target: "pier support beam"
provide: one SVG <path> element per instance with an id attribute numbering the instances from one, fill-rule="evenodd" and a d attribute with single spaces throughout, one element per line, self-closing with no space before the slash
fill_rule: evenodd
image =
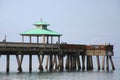
<path id="1" fill-rule="evenodd" d="M 81 68 L 81 64 L 80 59 L 78 54 L 76 57 L 76 63 L 78 68 L 78 72 Z"/>
<path id="2" fill-rule="evenodd" d="M 49 68 L 51 72 L 53 68 L 52 60 L 52 56 L 54 55 L 50 55 L 50 59 L 49 63 L 50 61 Z"/>
<path id="3" fill-rule="evenodd" d="M 72 55 L 69 55 L 69 71 L 73 70 L 72 69 Z"/>
<path id="4" fill-rule="evenodd" d="M 103 56 L 102 63 L 102 70 L 104 70 L 105 64 L 105 56 Z"/>
<path id="5" fill-rule="evenodd" d="M 55 59 L 55 55 L 52 55 L 52 68 L 54 71 Z"/>
<path id="6" fill-rule="evenodd" d="M 42 71 L 43 71 L 43 66 L 42 65 L 43 59 L 41 59 L 45 57 L 43 56 L 42 58 L 39 54 L 38 56 L 39 66 L 39 70 Z"/>
<path id="7" fill-rule="evenodd" d="M 18 65 L 18 71 L 21 72 L 22 72 L 22 67 L 21 66 L 23 59 L 23 55 L 21 55 L 21 59 L 20 60 L 19 55 L 16 55 L 16 57 Z"/>
<path id="8" fill-rule="evenodd" d="M 100 62 L 98 54 L 96 57 L 97 59 L 98 71 L 100 70 Z"/>
<path id="9" fill-rule="evenodd" d="M 55 70 L 57 70 L 57 55 L 54 56 L 55 64 Z"/>
<path id="10" fill-rule="evenodd" d="M 112 60 L 112 57 L 110 55 L 109 57 L 111 64 L 113 70 L 115 70 L 114 64 Z"/>
<path id="11" fill-rule="evenodd" d="M 76 70 L 76 55 L 73 55 L 72 61 L 72 65 L 73 71 Z"/>
<path id="12" fill-rule="evenodd" d="M 74 65 L 73 60 L 73 55 L 71 55 L 71 69 L 73 72 L 73 63 Z"/>
<path id="13" fill-rule="evenodd" d="M 110 56 L 106 56 L 106 70 L 109 71 L 109 62 L 108 57 Z"/>
<path id="14" fill-rule="evenodd" d="M 45 68 L 48 72 L 48 67 L 49 55 L 47 55 L 46 60 L 46 66 Z"/>
<path id="15" fill-rule="evenodd" d="M 66 62 L 65 69 L 68 70 L 69 70 L 69 55 L 66 55 Z"/>
<path id="16" fill-rule="evenodd" d="M 87 56 L 87 70 L 93 70 L 93 63 L 92 56 Z"/>
<path id="17" fill-rule="evenodd" d="M 93 64 L 93 57 L 91 55 L 91 67 L 92 71 L 94 67 Z"/>
<path id="18" fill-rule="evenodd" d="M 60 71 L 63 71 L 63 55 L 59 55 L 59 61 Z"/>
<path id="19" fill-rule="evenodd" d="M 82 69 L 84 72 L 85 68 L 85 55 L 82 55 Z"/>
<path id="20" fill-rule="evenodd" d="M 55 70 L 57 69 L 57 62 L 56 55 L 52 55 L 52 69 Z"/>
<path id="21" fill-rule="evenodd" d="M 8 53 L 6 56 L 6 62 L 7 60 L 6 65 L 6 72 L 8 73 L 9 72 L 10 62 L 10 55 Z"/>
<path id="22" fill-rule="evenodd" d="M 90 66 L 89 64 L 90 68 L 89 66 L 90 70 L 93 70 L 93 61 L 92 56 L 89 56 L 89 58 L 90 62 L 89 60 Z"/>
<path id="23" fill-rule="evenodd" d="M 86 63 L 87 67 L 87 70 L 93 70 L 93 63 L 92 56 L 87 56 L 87 65 Z"/>
<path id="24" fill-rule="evenodd" d="M 32 55 L 30 53 L 29 58 L 29 72 L 32 72 Z"/>
<path id="25" fill-rule="evenodd" d="M 87 62 L 86 66 L 87 64 L 87 70 L 90 70 L 90 56 L 87 56 L 87 59 L 86 64 Z"/>

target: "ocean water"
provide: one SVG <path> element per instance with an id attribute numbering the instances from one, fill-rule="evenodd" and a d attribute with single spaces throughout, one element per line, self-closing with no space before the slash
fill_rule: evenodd
<path id="1" fill-rule="evenodd" d="M 11 73 L 7 73 L 6 74 L 5 69 L 4 67 L 0 67 L 1 70 L 0 71 L 0 80 L 120 80 L 120 57 L 114 57 L 113 59 L 116 70 L 113 71 L 111 68 L 111 64 L 110 66 L 110 70 L 108 71 L 104 70 L 106 71 L 99 70 L 101 71 L 97 71 L 97 69 L 95 66 L 93 71 L 78 71 L 70 72 L 66 71 L 62 72 L 39 72 L 36 68 L 35 70 L 34 68 L 32 73 L 29 73 L 28 69 L 27 71 L 27 66 L 22 65 L 25 67 L 23 72 L 21 73 L 17 72 L 17 70 L 13 68 L 17 68 L 17 64 L 16 66 L 14 65 L 9 66 L 12 68 L 10 72 Z M 2 60 L 0 59 L 3 63 L 0 64 L 0 66 L 4 63 L 4 57 Z M 11 61 L 12 65 L 14 62 L 12 63 Z M 27 63 L 26 65 L 28 65 Z M 36 65 L 35 63 L 34 65 Z M 5 66 L 4 64 L 3 66 Z M 14 61 L 14 58 L 13 59 Z"/>

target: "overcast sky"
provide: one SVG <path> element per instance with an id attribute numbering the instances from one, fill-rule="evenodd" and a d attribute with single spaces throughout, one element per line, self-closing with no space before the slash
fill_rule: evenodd
<path id="1" fill-rule="evenodd" d="M 62 34 L 64 34 L 63 35 L 61 40 L 66 42 L 69 43 L 89 44 L 99 44 L 110 43 L 114 45 L 115 45 L 115 52 L 118 53 L 120 45 L 120 0 L 0 0 L 0 40 L 2 41 L 4 37 L 4 35 L 7 35 L 7 41 L 21 41 L 21 37 L 19 34 L 22 32 L 35 28 L 35 26 L 33 26 L 34 23 L 39 21 L 42 17 L 43 21 L 44 21 L 50 24 L 51 25 L 47 27 L 50 29 L 56 31 Z"/>

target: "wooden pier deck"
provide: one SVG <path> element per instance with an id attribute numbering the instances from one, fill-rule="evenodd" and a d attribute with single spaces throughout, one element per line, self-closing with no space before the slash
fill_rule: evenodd
<path id="1" fill-rule="evenodd" d="M 72 44 L 47 44 L 29 43 L 11 42 L 0 42 L 0 56 L 5 55 L 6 55 L 6 72 L 8 72 L 10 71 L 9 66 L 10 68 L 10 55 L 14 55 L 16 56 L 16 60 L 18 64 L 18 71 L 21 72 L 22 70 L 22 65 L 23 57 L 26 55 L 30 56 L 29 57 L 29 71 L 32 72 L 32 57 L 33 55 L 37 55 L 38 57 L 39 65 L 38 67 L 40 71 L 42 71 L 44 70 L 43 65 L 43 60 L 45 60 L 46 60 L 46 64 L 45 69 L 50 70 L 48 71 L 56 70 L 61 71 L 68 70 L 66 71 L 81 70 L 93 70 L 93 60 L 92 56 L 96 56 L 96 58 L 98 69 L 99 71 L 100 69 L 104 70 L 105 65 L 106 67 L 107 72 L 109 69 L 109 60 L 110 60 L 112 67 L 113 70 L 115 70 L 114 63 L 113 65 L 112 57 L 114 54 L 113 49 L 113 45 L 90 45 Z M 102 62 L 102 69 L 100 66 L 100 61 L 99 56 L 101 56 L 103 57 Z M 44 58 L 45 55 L 48 57 L 45 59 Z M 106 60 L 106 66 L 105 63 L 105 58 Z M 66 58 L 66 59 L 64 58 L 65 56 Z M 86 61 L 86 66 L 85 64 Z M 65 60 L 67 61 L 64 61 Z"/>

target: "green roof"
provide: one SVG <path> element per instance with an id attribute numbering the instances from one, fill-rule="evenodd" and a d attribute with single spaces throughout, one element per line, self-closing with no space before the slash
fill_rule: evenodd
<path id="1" fill-rule="evenodd" d="M 61 36 L 62 34 L 56 32 L 48 29 L 36 28 L 22 33 L 20 34 L 22 35 L 27 35 L 25 36 L 29 35 L 34 36 L 40 35 L 39 36 L 43 35 L 54 36 Z"/>
<path id="2" fill-rule="evenodd" d="M 41 21 L 37 22 L 34 24 L 32 24 L 37 26 L 38 24 L 38 26 L 41 25 L 45 25 L 49 26 L 49 23 L 48 25 L 45 21 L 44 23 L 41 19 Z"/>

